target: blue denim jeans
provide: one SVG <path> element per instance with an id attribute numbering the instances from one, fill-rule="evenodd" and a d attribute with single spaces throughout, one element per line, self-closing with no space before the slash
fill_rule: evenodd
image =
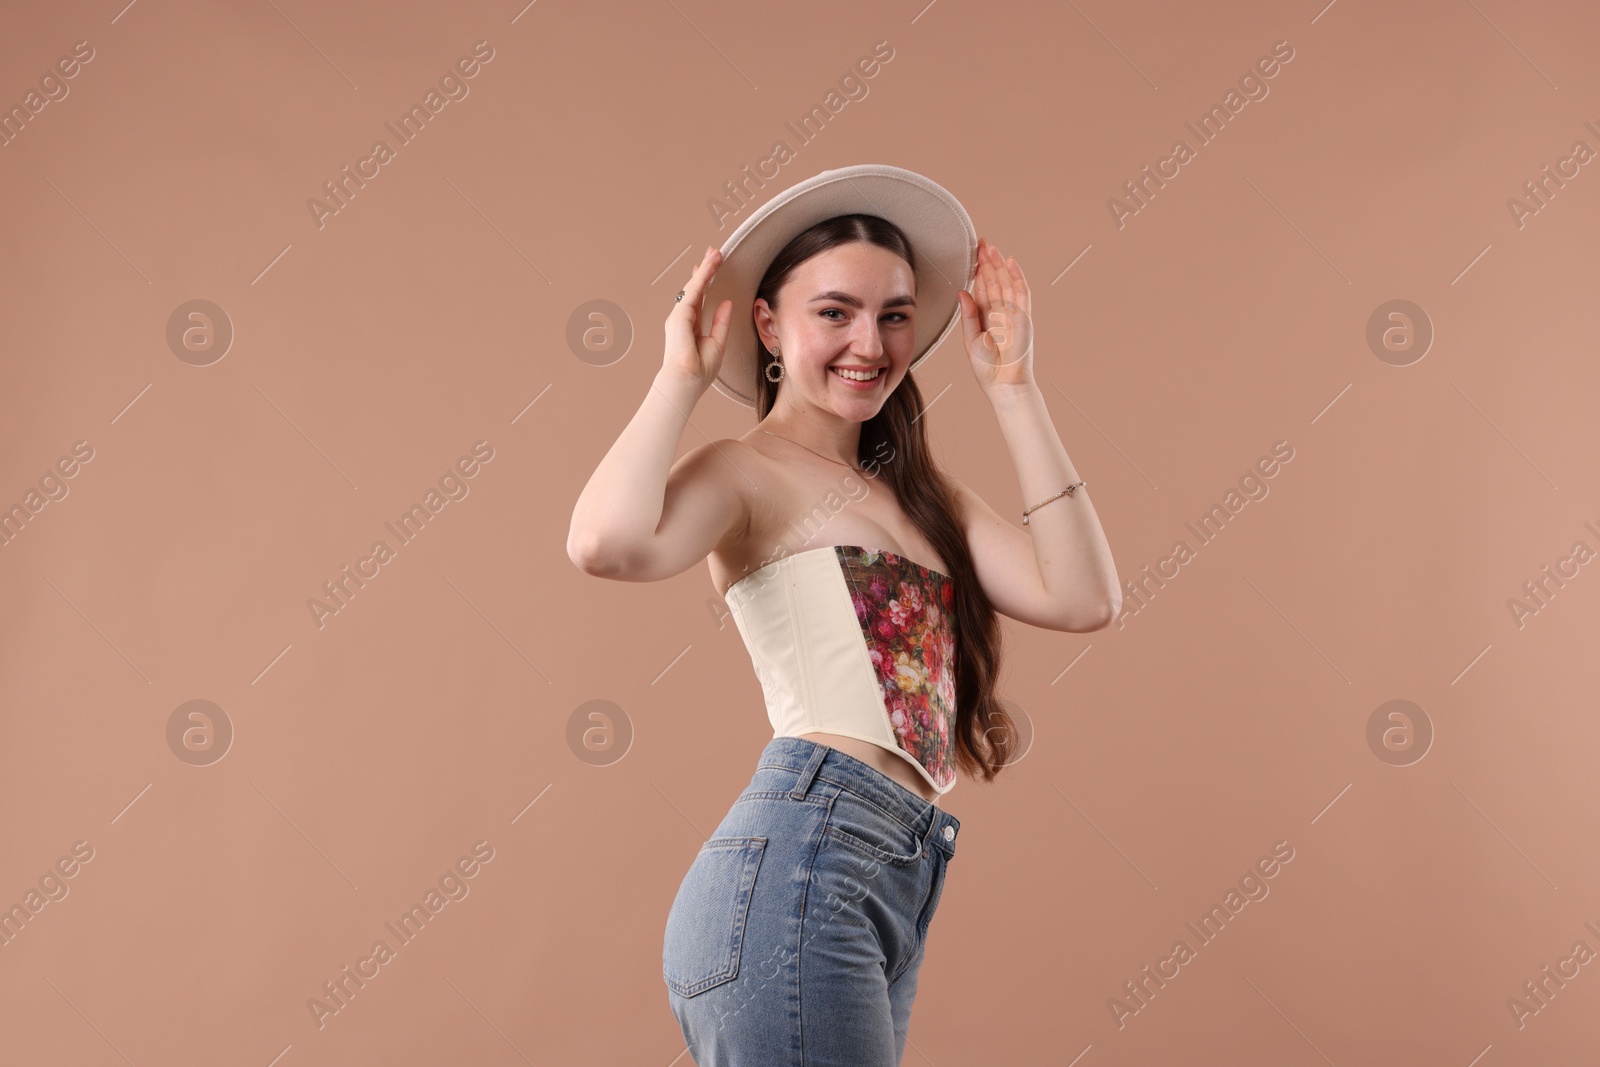
<path id="1" fill-rule="evenodd" d="M 693 860 L 671 906 L 665 930 L 663 970 L 669 1001 L 697 1067 L 894 1067 L 901 1062 L 928 929 L 940 898 L 960 821 L 864 762 L 826 745 L 799 737 L 777 737 L 765 745 L 753 778 Z"/>

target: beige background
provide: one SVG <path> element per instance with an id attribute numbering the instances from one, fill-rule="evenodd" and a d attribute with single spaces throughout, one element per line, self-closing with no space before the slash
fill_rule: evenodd
<path id="1" fill-rule="evenodd" d="M 1123 579 L 1140 580 L 1185 540 L 1194 554 L 1120 626 L 1077 636 L 1008 624 L 1005 693 L 1035 730 L 1033 749 L 991 787 L 964 779 L 945 800 L 964 828 L 929 944 L 905 1063 L 1565 1065 L 1600 1047 L 1600 969 L 1592 960 L 1520 1026 L 1506 1002 L 1574 951 L 1600 951 L 1596 693 L 1600 526 L 1594 305 L 1600 165 L 1591 161 L 1520 226 L 1507 202 L 1582 143 L 1600 150 L 1599 13 L 1580 2 L 1368 4 L 743 4 L 690 0 L 612 4 L 113 3 L 11 6 L 0 42 L 0 103 L 61 89 L 0 147 L 4 289 L 0 507 L 36 507 L 0 550 L 0 903 L 28 914 L 0 950 L 5 1061 L 84 1064 L 688 1064 L 660 976 L 661 932 L 679 878 L 750 774 L 769 730 L 748 658 L 702 567 L 648 586 L 585 577 L 563 551 L 572 502 L 660 366 L 662 321 L 701 247 L 725 240 L 707 203 L 784 139 L 794 154 L 757 199 L 828 167 L 884 161 L 934 176 L 1026 271 L 1036 296 L 1038 377 L 1063 441 L 1093 493 Z M 939 457 L 1005 515 L 1024 506 L 996 421 L 953 342 L 918 369 Z M 1294 858 L 1154 999 L 1119 1027 L 1108 1005 L 1280 841 Z M 344 207 L 318 224 L 308 204 L 482 40 L 493 57 Z M 320 1027 L 309 1004 L 481 841 L 466 890 Z M 1282 40 L 1293 53 L 1210 145 L 1187 130 Z M 787 129 L 882 41 L 894 55 L 807 145 Z M 1196 155 L 1119 229 L 1107 202 L 1182 137 Z M 1367 726 L 1389 700 L 1413 701 L 1434 737 L 1385 761 Z M 396 554 L 320 626 L 308 604 L 382 538 Z M 1432 344 L 1373 348 L 1367 323 L 1393 299 L 1420 307 Z M 752 413 L 710 392 L 679 448 L 745 431 Z M 453 499 L 406 545 L 385 528 L 442 481 Z M 1520 619 L 1511 604 L 1581 544 L 1584 562 Z M 568 738 L 590 700 L 619 708 L 598 752 Z M 596 299 L 620 308 L 596 352 L 566 339 Z M 1184 525 L 1265 487 L 1207 544 Z M 234 333 L 220 354 L 216 320 L 186 319 L 191 300 L 213 301 Z M 58 82 L 43 77 L 82 40 L 94 56 Z M 1247 475 L 1282 440 L 1294 453 L 1268 480 Z M 196 327 L 194 352 L 168 341 L 173 317 Z M 477 441 L 493 458 L 446 478 Z"/>

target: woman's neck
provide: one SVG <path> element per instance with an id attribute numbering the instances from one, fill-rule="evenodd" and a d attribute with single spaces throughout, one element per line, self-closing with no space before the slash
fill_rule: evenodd
<path id="1" fill-rule="evenodd" d="M 758 424 L 758 429 L 787 439 L 824 457 L 855 467 L 859 450 L 861 425 L 832 415 L 807 417 L 772 412 Z"/>

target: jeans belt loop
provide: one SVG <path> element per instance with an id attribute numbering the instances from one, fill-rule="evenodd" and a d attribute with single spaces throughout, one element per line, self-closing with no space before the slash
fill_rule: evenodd
<path id="1" fill-rule="evenodd" d="M 945 852 L 947 856 L 953 854 L 953 841 L 946 838 L 946 831 L 954 825 L 949 820 L 941 815 L 941 811 L 935 806 L 931 814 L 930 825 L 924 839 L 924 847 L 931 845 L 940 849 Z"/>
<path id="2" fill-rule="evenodd" d="M 792 800 L 799 801 L 804 800 L 808 793 L 810 787 L 820 769 L 822 764 L 828 753 L 828 747 L 819 743 L 812 742 L 816 747 L 806 766 L 800 771 L 799 776 L 789 795 Z"/>

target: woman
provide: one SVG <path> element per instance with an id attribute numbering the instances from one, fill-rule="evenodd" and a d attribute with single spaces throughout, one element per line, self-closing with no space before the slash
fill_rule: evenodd
<path id="1" fill-rule="evenodd" d="M 666 356 L 648 397 L 589 481 L 574 510 L 568 554 L 587 573 L 623 580 L 661 580 L 705 559 L 751 654 L 775 730 L 750 782 L 686 873 L 668 917 L 663 962 L 670 1003 L 697 1065 L 899 1064 L 929 924 L 938 902 L 960 822 L 936 804 L 961 769 L 990 781 L 1014 757 L 1012 724 L 997 700 L 998 611 L 1029 624 L 1079 633 L 1106 626 L 1121 610 L 1116 574 L 1101 526 L 1051 423 L 1033 372 L 1029 290 L 1019 266 L 974 234 L 961 204 L 930 180 L 900 168 L 866 165 L 825 172 L 773 198 L 731 237 L 723 253 L 708 248 L 666 320 Z M 998 414 L 1028 508 L 1021 531 L 935 464 L 926 440 L 925 404 L 911 372 L 960 318 L 972 371 Z M 704 443 L 668 467 L 691 410 L 710 386 L 757 409 L 760 424 L 740 437 Z M 702 298 L 719 295 L 708 332 L 700 332 Z"/>

